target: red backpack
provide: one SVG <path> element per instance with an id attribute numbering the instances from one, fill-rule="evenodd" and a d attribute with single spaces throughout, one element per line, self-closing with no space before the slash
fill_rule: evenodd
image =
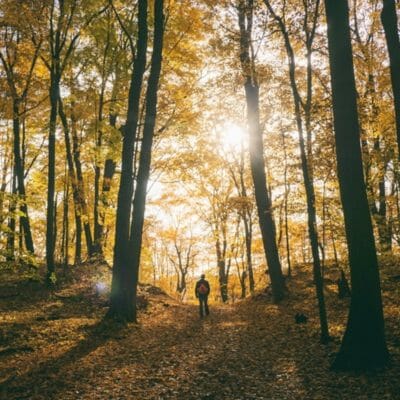
<path id="1" fill-rule="evenodd" d="M 202 294 L 203 295 L 208 294 L 208 289 L 205 283 L 201 282 L 197 289 L 198 294 Z"/>

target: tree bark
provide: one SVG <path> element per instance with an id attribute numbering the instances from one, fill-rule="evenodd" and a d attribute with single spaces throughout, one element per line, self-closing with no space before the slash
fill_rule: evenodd
<path id="1" fill-rule="evenodd" d="M 134 302 L 136 295 L 136 287 L 133 287 L 134 275 L 131 270 L 132 260 L 129 237 L 131 206 L 133 190 L 133 181 L 132 177 L 133 167 L 133 154 L 139 116 L 139 107 L 146 62 L 146 56 L 148 35 L 147 14 L 147 0 L 140 0 L 138 10 L 138 26 L 137 53 L 134 63 L 129 94 L 127 120 L 124 131 L 122 155 L 121 175 L 118 196 L 117 205 L 113 270 L 110 306 L 107 316 L 129 321 L 136 321 L 136 308 Z"/>
<path id="2" fill-rule="evenodd" d="M 244 211 L 244 215 L 243 219 L 245 231 L 245 242 L 246 252 L 247 274 L 249 278 L 249 289 L 251 294 L 254 294 L 255 286 L 252 257 L 252 219 L 250 213 L 245 210 Z"/>
<path id="3" fill-rule="evenodd" d="M 333 253 L 334 257 L 335 265 L 338 270 L 339 267 L 339 263 L 338 254 L 337 252 L 335 240 L 332 228 L 332 225 L 331 228 L 331 237 Z"/>
<path id="4" fill-rule="evenodd" d="M 251 294 L 254 294 L 255 287 L 253 267 L 252 256 L 252 245 L 253 229 L 252 210 L 247 203 L 246 206 L 242 211 L 242 218 L 244 226 L 245 236 L 246 257 L 247 269 L 247 273 L 249 280 L 249 289 Z M 240 178 L 240 194 L 244 199 L 248 199 L 246 187 L 244 177 L 244 147 L 242 144 L 241 149 Z"/>
<path id="5" fill-rule="evenodd" d="M 57 242 L 58 234 L 58 227 L 57 223 L 58 213 L 58 192 L 56 192 L 55 195 L 54 218 L 54 246 L 55 244 L 54 257 L 56 261 L 58 254 Z"/>
<path id="6" fill-rule="evenodd" d="M 20 240 L 23 234 L 27 251 L 32 254 L 34 253 L 34 247 L 28 211 L 28 207 L 25 188 L 25 168 L 24 164 L 25 148 L 25 129 L 23 129 L 22 136 L 22 144 L 21 141 L 21 122 L 20 118 L 21 114 L 20 106 L 24 103 L 26 109 L 26 100 L 30 88 L 32 75 L 33 75 L 41 44 L 36 45 L 34 53 L 25 80 L 23 73 L 15 71 L 19 52 L 20 50 L 19 46 L 23 44 L 18 29 L 13 32 L 17 35 L 11 34 L 11 38 L 5 40 L 4 45 L 5 55 L 0 50 L 0 59 L 3 65 L 12 103 L 13 121 L 13 151 L 14 173 L 16 178 L 18 193 L 20 197 L 20 202 L 19 207 L 22 213 L 20 217 Z M 22 252 L 22 241 L 19 247 Z M 11 27 L 11 32 L 15 29 Z"/>
<path id="7" fill-rule="evenodd" d="M 392 249 L 392 239 L 387 217 L 387 207 L 385 185 L 385 177 L 387 164 L 381 149 L 379 136 L 374 141 L 374 150 L 377 160 L 376 162 L 378 170 L 377 174 L 378 182 L 377 198 L 378 202 L 378 207 L 376 206 L 375 199 L 373 199 L 374 204 L 373 211 L 373 215 L 378 229 L 379 245 L 380 251 L 384 253 L 391 253 Z"/>
<path id="8" fill-rule="evenodd" d="M 400 161 L 400 77 L 399 73 L 400 69 L 400 42 L 398 30 L 398 23 L 396 9 L 396 4 L 395 0 L 383 0 L 383 7 L 381 15 L 381 19 L 384 29 L 388 50 L 390 62 L 390 72 L 393 92 L 396 124 L 396 133 L 398 149 L 398 158 Z"/>
<path id="9" fill-rule="evenodd" d="M 5 195 L 6 197 L 7 180 L 10 167 L 12 163 L 12 156 L 10 151 L 6 148 L 2 156 L 1 162 L 2 166 L 1 174 L 0 195 L 0 224 L 3 224 L 5 218 L 3 209 L 4 205 Z M 8 142 L 9 136 L 7 128 L 6 133 L 6 142 Z M 11 176 L 12 174 L 12 167 L 11 169 Z"/>
<path id="10" fill-rule="evenodd" d="M 17 180 L 18 192 L 21 202 L 19 207 L 23 215 L 20 218 L 21 224 L 23 231 L 26 249 L 32 254 L 34 253 L 34 248 L 28 212 L 28 206 L 26 201 L 26 197 L 24 177 L 24 169 L 21 154 L 20 131 L 20 118 L 19 99 L 13 99 L 13 127 L 14 139 L 13 144 L 14 156 L 15 172 Z"/>
<path id="11" fill-rule="evenodd" d="M 77 132 L 76 125 L 76 118 L 74 112 L 74 101 L 71 104 L 71 119 L 72 147 L 72 151 L 76 174 L 76 181 L 78 192 L 78 200 L 80 205 L 82 218 L 83 230 L 85 234 L 87 252 L 88 258 L 94 255 L 93 246 L 93 242 L 89 218 L 89 213 L 87 205 L 84 184 L 81 162 L 80 157 L 80 145 Z"/>
<path id="12" fill-rule="evenodd" d="M 102 245 L 101 241 L 102 227 L 100 223 L 99 207 L 100 193 L 100 182 L 101 170 L 100 165 L 98 160 L 98 156 L 97 152 L 101 151 L 102 143 L 102 136 L 103 134 L 101 126 L 103 119 L 104 97 L 106 82 L 105 69 L 105 65 L 107 54 L 107 50 L 109 46 L 109 42 L 108 41 L 105 50 L 103 59 L 102 74 L 102 81 L 99 99 L 98 122 L 100 127 L 97 131 L 96 146 L 95 170 L 94 189 L 94 207 L 93 211 L 94 223 L 93 252 L 98 254 L 102 254 Z"/>
<path id="13" fill-rule="evenodd" d="M 282 142 L 284 153 L 284 164 L 285 162 L 284 171 L 284 185 L 285 189 L 284 196 L 284 210 L 285 232 L 285 239 L 286 249 L 287 265 L 288 269 L 287 272 L 287 276 L 291 278 L 291 266 L 290 243 L 289 231 L 288 220 L 288 205 L 289 201 L 290 185 L 287 178 L 288 166 L 287 153 L 285 135 L 282 129 L 281 136 L 282 134 Z"/>
<path id="14" fill-rule="evenodd" d="M 323 280 L 324 278 L 326 262 L 326 182 L 325 180 L 323 184 L 322 203 L 322 219 L 321 223 L 322 227 L 322 243 L 320 243 L 320 249 L 322 254 L 321 265 L 321 273 Z"/>
<path id="15" fill-rule="evenodd" d="M 55 225 L 54 216 L 55 201 L 54 197 L 55 193 L 55 139 L 56 125 L 58 110 L 59 91 L 60 79 L 61 77 L 59 73 L 54 73 L 53 68 L 50 72 L 51 80 L 49 97 L 50 95 L 50 116 L 48 142 L 48 188 L 47 192 L 46 237 L 46 253 L 47 275 L 47 283 L 52 286 L 53 282 L 53 277 L 55 273 L 54 254 L 54 229 Z"/>
<path id="16" fill-rule="evenodd" d="M 64 177 L 65 181 L 64 183 L 63 206 L 63 220 L 62 229 L 61 252 L 61 257 L 60 261 L 65 270 L 68 266 L 68 256 L 69 234 L 69 179 L 67 170 L 68 166 L 66 162 Z"/>
<path id="17" fill-rule="evenodd" d="M 12 174 L 11 184 L 12 184 L 11 190 L 11 194 L 9 204 L 9 214 L 8 225 L 7 242 L 6 249 L 7 247 L 7 252 L 6 261 L 13 261 L 15 258 L 15 244 L 16 222 L 15 216 L 16 208 L 16 201 L 15 197 L 17 192 L 16 178 L 15 171 L 15 165 Z"/>
<path id="18" fill-rule="evenodd" d="M 154 5 L 154 38 L 150 72 L 146 96 L 146 112 L 143 132 L 143 136 L 137 176 L 137 183 L 133 201 L 133 207 L 129 246 L 132 250 L 129 265 L 129 269 L 128 280 L 133 288 L 131 302 L 133 299 L 133 320 L 136 321 L 136 299 L 142 242 L 142 238 L 148 181 L 150 173 L 152 147 L 157 113 L 157 100 L 159 80 L 161 71 L 164 27 L 163 0 L 155 0 Z"/>
<path id="19" fill-rule="evenodd" d="M 81 195 L 76 174 L 74 159 L 71 146 L 70 135 L 70 131 L 66 115 L 64 109 L 61 97 L 59 100 L 59 113 L 62 124 L 63 125 L 65 145 L 69 179 L 71 183 L 74 205 L 75 219 L 76 231 L 75 254 L 75 265 L 80 264 L 82 259 L 82 215 L 84 215 L 83 210 L 82 199 L 84 195 Z"/>
<path id="20" fill-rule="evenodd" d="M 268 0 L 264 0 L 264 2 L 276 21 L 279 27 L 283 37 L 288 61 L 290 85 L 292 91 L 299 142 L 301 163 L 306 196 L 308 224 L 308 230 L 313 262 L 313 273 L 319 312 L 320 324 L 320 337 L 322 343 L 327 343 L 329 339 L 329 334 L 322 280 L 317 223 L 317 216 L 315 202 L 315 191 L 314 187 L 312 163 L 310 159 L 312 155 L 311 138 L 311 116 L 312 94 L 312 67 L 311 63 L 312 47 L 319 11 L 319 1 L 316 2 L 313 18 L 313 26 L 310 31 L 305 20 L 304 26 L 306 38 L 307 75 L 306 82 L 307 91 L 304 109 L 304 114 L 307 139 L 307 143 L 305 143 L 304 134 L 303 119 L 301 109 L 302 101 L 299 93 L 295 75 L 296 71 L 295 55 L 290 40 L 289 34 L 283 20 L 275 13 Z M 307 14 L 308 10 L 304 10 L 306 19 L 310 16 Z"/>
<path id="21" fill-rule="evenodd" d="M 363 174 L 362 159 L 360 145 L 360 132 L 358 118 L 355 82 L 349 24 L 349 13 L 347 0 L 325 0 L 328 29 L 328 41 L 333 103 L 333 110 L 337 163 L 340 192 L 343 207 L 351 276 L 352 295 L 347 326 L 340 350 L 331 368 L 339 370 L 370 369 L 386 365 L 389 357 L 386 345 L 384 327 L 379 272 L 370 213 Z"/>
<path id="22" fill-rule="evenodd" d="M 82 221 L 80 215 L 75 214 L 75 248 L 74 263 L 75 265 L 79 265 L 82 261 Z"/>
<path id="23" fill-rule="evenodd" d="M 250 50 L 252 23 L 253 1 L 240 0 L 238 10 L 240 34 L 240 59 L 242 67 L 242 71 L 245 82 L 244 86 L 245 90 L 247 107 L 247 119 L 249 127 L 249 139 L 250 161 L 260 228 L 271 282 L 272 292 L 274 302 L 278 302 L 284 298 L 285 286 L 276 241 L 276 231 L 274 221 L 271 201 L 268 193 L 266 179 L 263 145 L 262 130 L 260 123 L 259 106 L 259 88 L 255 72 L 254 61 L 250 57 Z"/>
<path id="24" fill-rule="evenodd" d="M 218 272 L 219 284 L 221 299 L 224 304 L 228 299 L 228 281 L 229 271 L 226 270 L 226 253 L 227 245 L 226 238 L 223 239 L 222 245 L 218 237 L 215 244 L 216 248 L 217 262 Z"/>
<path id="25" fill-rule="evenodd" d="M 116 166 L 116 162 L 111 158 L 107 158 L 105 161 L 103 175 L 102 190 L 99 199 L 100 204 L 97 231 L 98 238 L 97 239 L 98 242 L 97 247 L 98 245 L 103 253 L 104 239 L 105 210 L 109 206 L 108 195 L 111 189 L 111 185 L 112 179 L 115 173 Z M 116 126 L 117 115 L 113 108 L 111 104 L 110 108 L 109 121 L 111 127 L 115 128 Z M 114 103 L 116 100 L 116 95 L 118 84 L 118 74 L 115 79 L 111 103 Z"/>

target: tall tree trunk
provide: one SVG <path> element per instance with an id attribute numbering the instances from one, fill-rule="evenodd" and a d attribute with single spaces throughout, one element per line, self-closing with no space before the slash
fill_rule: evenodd
<path id="1" fill-rule="evenodd" d="M 246 255 L 247 273 L 249 280 L 249 289 L 251 294 L 254 294 L 255 286 L 253 267 L 252 256 L 252 228 L 253 230 L 252 224 L 251 211 L 244 210 L 244 217 L 243 219 L 245 231 L 245 239 Z"/>
<path id="2" fill-rule="evenodd" d="M 253 294 L 255 286 L 254 277 L 252 257 L 252 241 L 253 231 L 252 208 L 249 204 L 250 200 L 247 194 L 247 190 L 245 182 L 245 151 L 243 142 L 242 140 L 240 152 L 239 173 L 239 179 L 237 179 L 235 172 L 231 169 L 232 178 L 236 187 L 239 196 L 243 201 L 242 207 L 239 211 L 240 219 L 243 221 L 245 238 L 246 266 L 246 272 L 244 275 L 244 280 L 248 275 L 249 281 L 249 289 L 251 294 Z"/>
<path id="3" fill-rule="evenodd" d="M 226 239 L 224 239 L 222 245 L 217 237 L 216 243 L 216 250 L 217 260 L 218 274 L 219 284 L 221 299 L 224 304 L 228 299 L 228 274 L 226 270 L 226 248 L 227 244 Z"/>
<path id="4" fill-rule="evenodd" d="M 288 205 L 289 201 L 290 185 L 288 182 L 287 175 L 288 169 L 287 150 L 286 146 L 285 133 L 281 129 L 282 143 L 284 154 L 284 164 L 285 162 L 284 171 L 284 186 L 285 190 L 284 195 L 284 210 L 285 232 L 286 253 L 288 270 L 287 274 L 289 278 L 291 275 L 291 265 L 290 246 L 290 242 L 288 222 Z"/>
<path id="5" fill-rule="evenodd" d="M 62 241 L 61 245 L 62 249 L 61 254 L 61 264 L 63 264 L 66 269 L 68 265 L 68 254 L 69 238 L 68 240 L 69 234 L 69 182 L 68 169 L 68 165 L 66 162 L 64 177 L 65 181 L 64 186 L 63 209 L 63 213 L 62 236 Z"/>
<path id="6" fill-rule="evenodd" d="M 392 239 L 388 223 L 385 185 L 386 162 L 383 158 L 383 156 L 380 144 L 380 138 L 376 137 L 374 144 L 374 150 L 376 157 L 376 162 L 378 170 L 377 176 L 378 178 L 378 193 L 377 197 L 378 203 L 378 207 L 376 206 L 375 199 L 373 199 L 374 203 L 373 211 L 375 211 L 373 215 L 378 229 L 379 243 L 380 250 L 384 253 L 390 253 L 392 249 L 391 243 Z"/>
<path id="7" fill-rule="evenodd" d="M 25 244 L 27 251 L 33 254 L 34 252 L 34 248 L 28 212 L 28 206 L 26 200 L 24 177 L 24 171 L 23 162 L 21 156 L 20 129 L 20 114 L 19 99 L 14 99 L 13 104 L 13 129 L 14 137 L 13 146 L 14 156 L 15 172 L 18 184 L 18 192 L 21 201 L 19 207 L 23 215 L 20 217 L 21 225 L 23 229 Z"/>
<path id="8" fill-rule="evenodd" d="M 307 38 L 306 45 L 307 49 L 306 53 L 307 61 L 307 76 L 306 80 L 307 90 L 306 100 L 304 109 L 307 140 L 305 144 L 302 113 L 301 108 L 302 103 L 298 89 L 295 75 L 296 65 L 294 52 L 290 41 L 289 34 L 283 20 L 275 13 L 268 0 L 264 0 L 264 2 L 278 24 L 283 36 L 288 61 L 290 85 L 293 97 L 295 112 L 295 118 L 298 132 L 301 163 L 306 196 L 308 223 L 308 230 L 313 262 L 313 273 L 319 312 L 321 336 L 321 343 L 327 343 L 329 339 L 329 334 L 323 288 L 323 281 L 321 273 L 321 266 L 319 252 L 319 245 L 317 225 L 317 218 L 315 202 L 315 192 L 313 178 L 312 160 L 311 133 L 311 116 L 312 94 L 312 67 L 311 63 L 312 45 L 319 13 L 319 1 L 316 2 L 313 19 L 314 22 L 313 27 L 309 32 L 306 21 L 304 25 L 306 31 L 305 33 Z M 311 16 L 306 14 L 305 19 Z M 307 9 L 303 12 L 307 13 Z"/>
<path id="9" fill-rule="evenodd" d="M 83 210 L 81 201 L 81 197 L 79 192 L 78 181 L 76 174 L 73 156 L 71 146 L 69 125 L 67 119 L 64 109 L 62 100 L 60 97 L 59 102 L 59 113 L 62 124 L 63 125 L 66 154 L 66 158 L 68 167 L 68 174 L 69 178 L 72 188 L 73 199 L 74 203 L 74 207 L 76 231 L 75 254 L 75 258 L 74 265 L 80 265 L 82 258 L 82 218 Z"/>
<path id="10" fill-rule="evenodd" d="M 241 289 L 241 299 L 247 298 L 246 297 L 246 275 L 247 277 L 246 271 L 242 271 L 240 275 L 239 274 L 239 278 Z"/>
<path id="11" fill-rule="evenodd" d="M 398 28 L 398 23 L 396 9 L 396 4 L 395 0 L 383 0 L 383 7 L 381 15 L 381 18 L 385 33 L 390 62 L 390 70 L 394 101 L 396 128 L 398 151 L 398 157 L 400 161 L 400 77 L 399 73 L 400 69 L 400 42 Z"/>
<path id="12" fill-rule="evenodd" d="M 322 243 L 320 243 L 320 247 L 322 256 L 321 263 L 321 273 L 323 278 L 324 278 L 326 262 L 326 182 L 325 180 L 323 184 L 322 205 Z"/>
<path id="13" fill-rule="evenodd" d="M 246 96 L 247 110 L 247 119 L 249 127 L 249 139 L 250 161 L 260 228 L 271 282 L 272 292 L 274 302 L 278 302 L 284 298 L 285 286 L 276 241 L 276 234 L 271 201 L 268 193 L 266 179 L 262 130 L 260 123 L 259 108 L 259 88 L 255 72 L 254 61 L 250 57 L 250 49 L 252 25 L 253 1 L 240 0 L 239 5 L 238 12 L 240 32 L 240 59 L 242 67 L 242 71 L 245 81 L 244 87 Z"/>
<path id="14" fill-rule="evenodd" d="M 55 73 L 52 68 L 50 75 L 51 75 L 50 92 L 50 117 L 48 143 L 48 179 L 47 202 L 47 210 L 46 219 L 47 223 L 46 228 L 46 253 L 47 275 L 47 283 L 50 285 L 54 283 L 53 276 L 55 274 L 54 255 L 55 244 L 54 239 L 54 229 L 55 225 L 54 216 L 55 201 L 54 197 L 55 193 L 55 139 L 56 125 L 58 110 L 59 89 L 60 81 L 60 74 Z"/>
<path id="15" fill-rule="evenodd" d="M 386 171 L 386 161 L 381 149 L 381 139 L 379 135 L 374 138 L 373 150 L 371 155 L 368 146 L 368 138 L 366 133 L 360 125 L 360 130 L 362 137 L 362 152 L 365 171 L 365 180 L 367 188 L 367 194 L 371 213 L 377 227 L 379 242 L 379 250 L 385 253 L 391 251 L 391 237 L 388 235 L 389 231 L 386 214 L 385 175 Z M 377 98 L 375 78 L 373 69 L 370 65 L 366 87 L 365 96 L 370 99 L 370 115 L 366 116 L 369 126 L 372 126 L 374 137 L 379 129 L 377 125 L 379 110 L 377 106 Z M 369 61 L 371 57 L 368 48 L 371 44 L 363 44 L 357 29 L 356 36 L 361 47 L 365 60 Z M 372 161 L 377 170 L 376 179 L 371 176 Z M 355 25 L 358 30 L 357 20 L 355 15 Z"/>
<path id="16" fill-rule="evenodd" d="M 76 227 L 75 236 L 75 250 L 74 263 L 75 265 L 79 265 L 82 261 L 82 222 L 81 217 L 80 215 L 75 213 L 75 229 Z"/>
<path id="17" fill-rule="evenodd" d="M 323 289 L 323 285 L 318 244 L 317 218 L 316 214 L 314 185 L 310 173 L 310 166 L 308 162 L 304 142 L 299 105 L 297 103 L 296 110 L 296 117 L 298 128 L 301 159 L 302 169 L 306 194 L 306 198 L 308 219 L 308 229 L 313 261 L 313 269 L 314 281 L 316 288 L 316 293 L 318 302 L 321 333 L 321 342 L 326 344 L 329 339 L 329 335 L 325 303 Z"/>
<path id="18" fill-rule="evenodd" d="M 78 192 L 78 199 L 83 218 L 82 220 L 83 228 L 85 235 L 86 242 L 87 248 L 87 254 L 90 258 L 93 254 L 93 242 L 90 225 L 88 208 L 85 193 L 84 183 L 81 163 L 80 156 L 80 145 L 76 125 L 76 119 L 74 111 L 74 102 L 71 102 L 71 130 L 72 136 L 73 150 L 72 151 L 76 174 L 76 181 Z"/>
<path id="19" fill-rule="evenodd" d="M 137 52 L 134 63 L 129 94 L 127 120 L 124 131 L 122 150 L 122 157 L 121 174 L 117 204 L 113 269 L 110 305 L 108 316 L 130 321 L 136 321 L 136 309 L 133 301 L 136 295 L 136 287 L 133 287 L 131 265 L 131 251 L 129 237 L 131 206 L 133 190 L 133 181 L 132 177 L 133 165 L 133 154 L 139 116 L 139 107 L 143 81 L 143 77 L 146 65 L 146 57 L 148 33 L 147 18 L 147 0 L 140 0 L 138 10 L 138 25 Z"/>
<path id="20" fill-rule="evenodd" d="M 363 174 L 362 159 L 360 145 L 360 132 L 358 119 L 355 83 L 349 25 L 349 13 L 347 0 L 325 0 L 328 29 L 328 38 L 333 104 L 334 125 L 339 185 L 343 208 L 351 274 L 352 297 L 346 330 L 340 349 L 331 368 L 342 370 L 367 369 L 386 365 L 389 358 L 385 338 L 379 272 L 372 226 Z"/>
<path id="21" fill-rule="evenodd" d="M 93 253 L 102 254 L 102 247 L 100 243 L 100 239 L 101 231 L 99 220 L 99 199 L 100 177 L 101 173 L 100 166 L 96 160 L 95 170 L 94 187 L 94 207 L 93 212 L 94 220 Z M 98 147 L 100 148 L 101 144 Z"/>
<path id="22" fill-rule="evenodd" d="M 57 221 L 58 213 L 58 192 L 56 192 L 55 195 L 54 215 L 54 242 L 55 246 L 54 255 L 55 261 L 58 257 L 57 258 L 58 249 L 57 245 L 58 229 Z"/>
<path id="23" fill-rule="evenodd" d="M 249 124 L 250 138 L 250 159 L 258 216 L 265 254 L 268 266 L 274 301 L 278 302 L 284 298 L 284 284 L 276 239 L 276 234 L 271 201 L 267 190 L 263 150 L 264 149 L 260 124 L 259 119 L 259 101 L 258 86 L 254 86 L 248 81 L 245 86 L 247 106 L 247 116 Z"/>
<path id="24" fill-rule="evenodd" d="M 255 287 L 253 267 L 252 256 L 252 249 L 253 227 L 252 210 L 250 206 L 246 202 L 246 205 L 242 211 L 242 218 L 244 226 L 245 236 L 246 258 L 247 268 L 246 268 L 249 281 L 249 289 L 251 294 L 254 294 Z M 239 194 L 245 199 L 248 199 L 247 191 L 244 176 L 245 168 L 245 164 L 244 160 L 245 152 L 244 146 L 242 141 L 241 147 L 240 164 L 240 187 L 237 189 L 241 190 Z"/>
<path id="25" fill-rule="evenodd" d="M 108 196 L 111 189 L 111 185 L 112 179 L 115 173 L 116 167 L 116 162 L 112 159 L 107 159 L 105 162 L 103 174 L 102 190 L 100 198 L 100 201 L 102 209 L 99 211 L 98 228 L 98 240 L 102 249 L 103 246 L 104 236 L 105 210 L 109 205 L 109 201 Z"/>
<path id="26" fill-rule="evenodd" d="M 383 8 L 381 14 L 381 19 L 385 34 L 390 63 L 390 71 L 394 102 L 395 117 L 398 154 L 398 161 L 400 161 L 400 77 L 398 72 L 400 69 L 400 41 L 398 29 L 398 21 L 395 0 L 383 0 Z M 391 230 L 388 226 L 387 232 L 387 236 L 390 236 L 390 245 L 391 243 Z M 399 171 L 396 172 L 398 184 L 400 183 L 400 174 Z M 384 193 L 384 184 L 380 191 Z"/>
<path id="27" fill-rule="evenodd" d="M 105 161 L 103 175 L 102 190 L 99 199 L 100 204 L 97 231 L 98 238 L 97 240 L 102 252 L 103 251 L 104 241 L 104 235 L 105 215 L 106 217 L 105 210 L 109 204 L 108 195 L 111 189 L 111 185 L 112 179 L 115 173 L 116 163 L 113 159 L 109 157 Z M 110 106 L 109 122 L 111 127 L 115 128 L 116 126 L 117 115 L 111 104 Z M 116 102 L 116 98 L 118 83 L 118 74 L 115 80 L 111 102 L 112 104 Z"/>
<path id="28" fill-rule="evenodd" d="M 94 245 L 93 252 L 102 256 L 103 252 L 102 233 L 101 217 L 99 209 L 100 195 L 100 184 L 101 170 L 100 163 L 98 159 L 98 155 L 102 148 L 103 130 L 102 124 L 106 86 L 108 77 L 111 71 L 107 67 L 107 62 L 108 54 L 111 46 L 110 35 L 112 29 L 113 31 L 112 16 L 112 12 L 107 14 L 107 28 L 106 42 L 104 47 L 100 73 L 101 77 L 101 83 L 99 99 L 98 115 L 96 133 L 97 133 L 96 142 L 95 166 L 94 193 L 94 206 L 93 210 L 94 230 Z M 117 65 L 115 62 L 116 70 L 118 69 Z M 113 97 L 110 101 L 114 101 Z M 118 76 L 114 78 L 117 80 Z"/>
<path id="29" fill-rule="evenodd" d="M 129 268 L 128 280 L 133 287 L 132 298 L 134 304 L 133 309 L 133 318 L 136 322 L 136 298 L 140 261 L 145 208 L 148 181 L 150 173 L 152 147 L 157 113 L 157 100 L 159 80 L 161 71 L 163 43 L 164 27 L 163 0 L 155 0 L 154 5 L 154 38 L 150 72 L 146 96 L 146 113 L 143 132 L 143 136 L 137 176 L 137 183 L 133 201 L 133 207 L 129 246 L 132 249 Z"/>
<path id="30" fill-rule="evenodd" d="M 75 14 L 79 9 L 74 3 L 68 6 L 68 2 L 52 0 L 49 5 L 50 12 L 49 15 L 49 51 L 51 58 L 49 62 L 43 61 L 50 72 L 50 86 L 49 90 L 50 104 L 50 114 L 48 148 L 48 182 L 47 205 L 46 249 L 47 279 L 48 284 L 52 284 L 55 271 L 54 260 L 54 203 L 55 181 L 55 141 L 56 126 L 60 93 L 60 81 L 69 59 L 72 55 L 81 34 L 89 24 L 106 10 L 108 6 L 91 15 L 79 29 L 73 24 Z M 72 30 L 78 31 L 68 40 Z"/>
<path id="31" fill-rule="evenodd" d="M 338 254 L 337 252 L 335 240 L 332 228 L 332 226 L 330 230 L 331 236 L 332 246 L 334 257 L 335 265 L 338 270 L 339 267 L 339 263 Z"/>
<path id="32" fill-rule="evenodd" d="M 10 165 L 11 167 L 11 158 L 12 160 L 11 152 L 6 148 L 2 156 L 1 162 L 2 166 L 1 174 L 0 195 L 0 224 L 3 224 L 4 220 L 4 213 L 3 209 L 6 192 L 7 186 L 7 181 Z M 8 130 L 7 128 L 6 133 L 6 142 L 8 142 L 9 137 Z M 12 167 L 11 170 L 12 172 Z"/>
<path id="33" fill-rule="evenodd" d="M 15 216 L 16 210 L 16 197 L 17 189 L 16 180 L 15 167 L 14 165 L 12 176 L 11 183 L 12 181 L 11 194 L 9 204 L 9 217 L 8 222 L 7 245 L 6 244 L 7 251 L 7 255 L 6 257 L 7 261 L 13 261 L 15 258 L 15 244 L 16 222 Z"/>
<path id="34" fill-rule="evenodd" d="M 99 214 L 100 183 L 101 170 L 100 165 L 98 159 L 98 152 L 101 151 L 102 141 L 102 129 L 101 124 L 103 120 L 104 94 L 105 88 L 104 65 L 104 59 L 103 61 L 102 82 L 99 101 L 98 122 L 100 126 L 97 132 L 96 146 L 97 150 L 96 152 L 95 167 L 94 190 L 94 209 L 93 207 L 94 224 L 93 252 L 98 254 L 102 254 L 101 235 L 101 228 Z"/>
<path id="35" fill-rule="evenodd" d="M 0 54 L 0 59 L 3 66 L 3 72 L 8 84 L 10 97 L 12 100 L 13 124 L 13 133 L 14 137 L 13 144 L 13 161 L 14 165 L 13 170 L 17 184 L 18 193 L 20 197 L 19 206 L 21 212 L 19 233 L 20 241 L 19 251 L 22 252 L 22 234 L 24 237 L 26 250 L 33 255 L 34 248 L 25 189 L 25 167 L 24 163 L 25 155 L 25 124 L 23 124 L 22 139 L 21 138 L 21 117 L 20 106 L 24 103 L 26 112 L 26 101 L 39 52 L 41 44 L 35 45 L 35 49 L 27 69 L 28 73 L 25 77 L 23 72 L 16 72 L 19 57 L 20 45 L 24 46 L 21 40 L 21 35 L 18 29 L 10 28 L 16 35 L 11 34 L 11 38 L 7 38 L 8 34 L 5 35 L 4 40 Z"/>

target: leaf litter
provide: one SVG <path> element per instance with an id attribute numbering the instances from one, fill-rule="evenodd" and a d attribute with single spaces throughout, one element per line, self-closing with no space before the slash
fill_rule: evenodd
<path id="1" fill-rule="evenodd" d="M 143 285 L 139 289 L 140 301 L 139 324 L 118 324 L 103 319 L 108 303 L 108 291 L 99 292 L 95 283 L 100 274 L 107 282 L 109 270 L 101 265 L 95 264 L 77 267 L 52 291 L 44 289 L 40 283 L 8 280 L 0 289 L 2 293 L 14 293 L 0 299 L 0 398 L 9 400 L 18 399 L 46 400 L 51 399 L 139 399 L 230 399 L 269 399 L 273 400 L 324 399 L 400 399 L 399 281 L 390 278 L 396 275 L 396 268 L 384 265 L 382 282 L 388 344 L 392 357 L 392 366 L 387 369 L 364 374 L 331 372 L 328 367 L 339 347 L 347 316 L 348 300 L 338 300 L 334 279 L 326 279 L 327 308 L 332 340 L 328 345 L 319 344 L 318 316 L 310 266 L 299 267 L 288 282 L 289 297 L 278 305 L 272 304 L 269 293 L 259 293 L 253 297 L 230 305 L 212 304 L 210 316 L 200 321 L 196 304 L 181 304 L 153 286 Z M 309 317 L 305 324 L 295 324 L 295 316 L 299 311 Z"/>

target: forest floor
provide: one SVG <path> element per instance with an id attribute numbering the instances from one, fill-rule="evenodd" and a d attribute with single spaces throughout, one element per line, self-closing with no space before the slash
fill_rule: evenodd
<path id="1" fill-rule="evenodd" d="M 348 301 L 338 299 L 333 279 L 326 279 L 327 310 L 333 339 L 327 346 L 319 343 L 318 319 L 311 271 L 309 267 L 297 268 L 292 278 L 288 281 L 289 297 L 279 305 L 273 305 L 268 294 L 262 293 L 232 305 L 212 304 L 210 317 L 200 320 L 196 304 L 181 304 L 152 286 L 142 287 L 139 324 L 117 325 L 103 320 L 107 304 L 102 285 L 94 286 L 98 275 L 97 266 L 87 265 L 75 269 L 75 275 L 60 282 L 54 291 L 47 290 L 38 282 L 9 279 L 0 283 L 0 398 L 5 400 L 20 399 L 46 400 L 51 399 L 180 399 L 274 399 L 279 400 L 316 399 L 400 399 L 400 285 L 397 266 L 385 266 L 382 275 L 388 347 L 392 357 L 392 366 L 385 370 L 364 374 L 330 372 L 329 366 L 339 346 L 347 315 Z M 296 324 L 293 316 L 298 312 L 306 314 L 309 319 L 305 324 Z"/>

